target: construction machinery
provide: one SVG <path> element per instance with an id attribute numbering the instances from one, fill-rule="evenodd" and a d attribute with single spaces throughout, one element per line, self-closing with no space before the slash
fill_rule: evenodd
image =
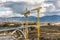
<path id="1" fill-rule="evenodd" d="M 35 11 L 36 9 L 37 13 L 37 28 L 38 36 L 38 40 L 40 40 L 40 16 L 39 18 L 40 11 L 42 7 L 38 7 L 38 8 L 33 9 L 30 11 Z M 26 40 L 28 39 L 28 16 L 30 13 L 29 9 L 28 11 L 26 7 L 26 13 L 25 11 L 24 15 L 26 19 L 26 32 L 25 30 L 26 34 L 25 33 L 26 36 Z"/>
<path id="2" fill-rule="evenodd" d="M 29 9 L 28 11 L 26 7 L 26 12 L 24 14 L 26 20 L 25 21 L 26 25 L 24 26 L 26 27 L 25 32 L 25 40 L 29 40 L 28 37 L 28 16 L 30 13 Z"/>
<path id="3" fill-rule="evenodd" d="M 35 11 L 36 9 L 37 13 L 37 18 L 38 16 L 37 21 L 37 28 L 38 36 L 38 40 L 40 40 L 40 20 L 39 13 L 42 7 L 38 7 L 38 8 L 33 9 L 30 11 Z"/>

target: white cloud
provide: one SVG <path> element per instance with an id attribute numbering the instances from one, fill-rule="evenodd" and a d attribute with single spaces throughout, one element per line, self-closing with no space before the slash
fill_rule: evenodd
<path id="1" fill-rule="evenodd" d="M 44 1 L 46 0 L 0 0 L 0 2 L 12 1 L 17 2 L 21 2 L 22 1 L 31 3 L 36 4 L 34 3 L 39 3 Z"/>
<path id="2" fill-rule="evenodd" d="M 44 8 L 43 11 L 45 8 L 45 12 L 48 11 L 50 11 L 51 12 L 56 10 L 55 6 L 51 3 L 42 3 L 42 7 Z M 48 8 L 48 9 L 47 10 L 47 8 Z"/>
<path id="3" fill-rule="evenodd" d="M 25 16 L 17 13 L 16 13 L 11 16 L 13 17 L 22 17 Z"/>
<path id="4" fill-rule="evenodd" d="M 45 9 L 44 14 L 45 16 L 50 15 L 60 15 L 60 0 L 56 0 L 52 1 L 48 0 L 49 1 L 46 0 L 47 2 L 42 3 L 42 5 L 44 9 L 43 10 Z"/>
<path id="5" fill-rule="evenodd" d="M 34 4 L 36 3 L 40 3 L 46 0 L 9 0 L 10 1 L 21 2 L 22 1 Z M 7 0 L 7 1 L 8 1 L 8 0 Z"/>
<path id="6" fill-rule="evenodd" d="M 12 11 L 4 11 L 0 12 L 0 17 L 7 17 L 12 16 Z"/>
<path id="7" fill-rule="evenodd" d="M 57 1 L 57 6 L 60 7 L 60 0 Z"/>
<path id="8" fill-rule="evenodd" d="M 45 14 L 41 13 L 40 16 L 41 17 L 45 16 Z"/>
<path id="9" fill-rule="evenodd" d="M 34 14 L 30 14 L 29 16 L 33 16 L 37 17 L 37 13 L 32 13 Z M 41 16 L 39 17 L 42 17 L 46 15 L 43 13 L 38 14 Z"/>
<path id="10" fill-rule="evenodd" d="M 8 17 L 13 15 L 13 11 L 11 9 L 11 8 L 6 7 L 8 8 L 4 7 L 0 7 L 0 17 Z"/>

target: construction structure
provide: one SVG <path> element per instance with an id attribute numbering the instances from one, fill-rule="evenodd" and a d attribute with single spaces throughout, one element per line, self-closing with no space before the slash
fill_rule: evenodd
<path id="1" fill-rule="evenodd" d="M 43 7 L 39 7 L 34 9 L 31 11 L 35 11 L 36 9 L 37 13 L 37 28 L 38 36 L 38 40 L 40 40 L 40 13 L 39 13 L 41 8 Z"/>
<path id="2" fill-rule="evenodd" d="M 28 37 L 29 33 L 28 35 L 28 16 L 30 13 L 31 12 L 27 10 L 27 9 L 26 7 L 26 12 L 24 14 L 26 20 L 25 21 L 25 28 L 26 26 L 25 33 L 25 40 L 29 40 Z"/>
<path id="3" fill-rule="evenodd" d="M 26 19 L 26 23 L 25 28 L 26 26 L 25 33 L 25 40 L 28 40 L 28 16 L 32 10 L 33 11 L 37 11 L 37 28 L 38 36 L 38 40 L 40 40 L 40 11 L 42 7 L 37 7 L 39 8 L 32 9 L 30 12 L 29 9 L 28 11 L 26 7 L 26 13 L 25 11 L 24 15 Z"/>

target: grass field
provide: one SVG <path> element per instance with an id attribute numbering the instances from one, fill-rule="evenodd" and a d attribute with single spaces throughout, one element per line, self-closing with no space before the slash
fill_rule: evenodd
<path id="1" fill-rule="evenodd" d="M 48 25 L 46 26 L 41 26 L 41 40 L 60 40 L 60 26 L 55 26 L 57 25 L 51 26 L 53 25 Z"/>

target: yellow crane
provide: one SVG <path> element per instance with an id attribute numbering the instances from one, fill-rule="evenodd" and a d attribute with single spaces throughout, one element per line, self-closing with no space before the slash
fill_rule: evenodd
<path id="1" fill-rule="evenodd" d="M 39 13 L 42 8 L 43 7 L 39 7 L 34 9 L 30 10 L 32 11 L 35 11 L 36 9 L 37 13 L 37 18 L 38 16 L 37 23 L 37 28 L 38 36 L 38 40 L 40 40 L 40 20 Z"/>

